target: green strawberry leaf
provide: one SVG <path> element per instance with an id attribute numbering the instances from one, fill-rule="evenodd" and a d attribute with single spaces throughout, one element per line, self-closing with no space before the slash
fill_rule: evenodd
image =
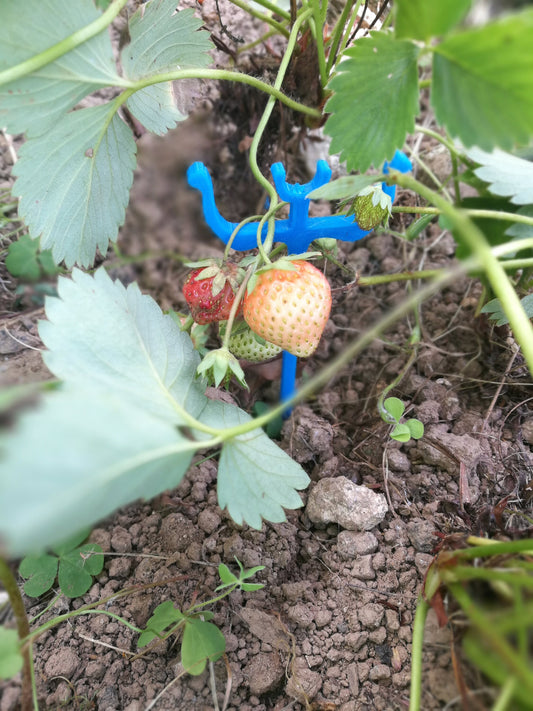
<path id="1" fill-rule="evenodd" d="M 47 321 L 39 323 L 39 332 L 48 351 L 43 354 L 46 364 L 57 377 L 70 383 L 116 393 L 147 412 L 176 424 L 184 424 L 184 409 L 192 416 L 199 416 L 208 401 L 201 382 L 195 380 L 195 371 L 200 359 L 188 336 L 169 315 L 165 315 L 151 297 L 143 295 L 135 283 L 126 288 L 119 282 L 113 282 L 104 269 L 99 269 L 93 277 L 75 269 L 71 279 L 59 278 L 58 283 L 59 298 L 46 300 Z"/>
<path id="2" fill-rule="evenodd" d="M 416 40 L 427 41 L 433 37 L 438 37 L 443 35 L 451 29 L 463 18 L 470 7 L 472 0 L 433 0 L 429 2 L 425 0 L 396 0 L 394 5 L 396 12 L 394 25 L 397 38 L 408 38 Z"/>
<path id="3" fill-rule="evenodd" d="M 153 0 L 135 12 L 129 23 L 130 42 L 124 49 L 121 56 L 124 73 L 127 78 L 134 80 L 182 68 L 207 66 L 211 61 L 209 50 L 213 47 L 206 32 L 198 32 L 202 25 L 201 21 L 194 16 L 194 12 L 191 8 L 176 12 L 176 0 Z M 127 101 L 127 106 L 135 117 L 151 132 L 161 135 L 187 117 L 177 108 L 171 82 L 149 86 L 133 94 Z"/>
<path id="4" fill-rule="evenodd" d="M 47 134 L 27 141 L 22 147 L 12 173 L 18 176 L 12 194 L 20 197 L 19 212 L 28 226 L 33 237 L 41 236 L 41 248 L 51 248 L 54 260 L 58 263 L 64 260 L 68 268 L 74 265 L 89 266 L 94 262 L 97 248 L 105 255 L 110 240 L 116 240 L 119 225 L 123 223 L 134 171 L 136 146 L 131 131 L 108 104 L 71 112 L 60 119 Z"/>
<path id="5" fill-rule="evenodd" d="M 58 558 L 47 554 L 26 556 L 21 562 L 19 568 L 19 574 L 26 579 L 24 586 L 24 592 L 30 597 L 37 598 L 49 590 L 53 585 L 57 575 L 58 563 Z"/>
<path id="6" fill-rule="evenodd" d="M 344 176 L 330 182 L 310 192 L 306 197 L 312 199 L 338 200 L 356 196 L 361 190 L 382 180 L 385 175 L 354 175 Z"/>
<path id="7" fill-rule="evenodd" d="M 180 610 L 175 608 L 171 600 L 167 600 L 156 607 L 153 614 L 148 620 L 146 628 L 141 634 L 138 641 L 138 647 L 141 648 L 147 645 L 156 638 L 162 637 L 169 628 L 179 622 L 185 621 L 186 617 Z"/>
<path id="8" fill-rule="evenodd" d="M 13 629 L 8 629 L 0 625 L 0 679 L 9 679 L 16 675 L 22 668 L 23 664 L 23 659 L 20 650 L 20 642 L 18 636 L 17 631 Z"/>
<path id="9" fill-rule="evenodd" d="M 108 32 L 102 32 L 41 69 L 20 79 L 0 86 L 0 126 L 4 126 L 12 133 L 26 133 L 30 136 L 41 135 L 54 126 L 68 110 L 75 106 L 82 98 L 100 88 L 119 82 Z M 98 18 L 100 14 L 90 0 L 77 0 L 71 3 L 60 0 L 24 0 L 24 2 L 2 2 L 0 13 L 0 71 L 10 68 L 47 49 Z M 36 177 L 42 179 L 46 173 Z"/>
<path id="10" fill-rule="evenodd" d="M 465 152 L 469 158 L 478 163 L 479 167 L 474 170 L 476 176 L 488 185 L 490 192 L 498 196 L 509 197 L 512 203 L 520 205 L 527 205 L 533 203 L 533 162 L 515 156 L 495 148 L 490 154 L 478 148 L 472 148 Z"/>
<path id="11" fill-rule="evenodd" d="M 353 47 L 345 51 L 344 55 L 347 59 L 338 65 L 338 72 L 331 81 L 328 88 L 334 92 L 324 108 L 330 116 L 325 126 L 325 132 L 332 137 L 330 153 L 340 153 L 340 161 L 346 161 L 348 171 L 354 170 L 365 171 L 372 165 L 377 166 L 387 159 L 391 159 L 395 151 L 403 145 L 407 133 L 414 131 L 415 117 L 419 110 L 419 100 L 417 60 L 420 49 L 412 42 L 395 39 L 391 34 L 380 32 L 357 41 Z"/>
<path id="12" fill-rule="evenodd" d="M 191 675 L 200 675 L 204 670 L 208 661 L 215 661 L 221 657 L 225 652 L 226 642 L 223 634 L 215 625 L 209 622 L 195 618 L 187 618 L 182 640 L 181 655 L 181 659 L 184 669 Z"/>
<path id="13" fill-rule="evenodd" d="M 246 521 L 252 528 L 261 529 L 262 519 L 274 522 L 281 522 L 286 520 L 283 508 L 294 509 L 302 506 L 302 502 L 297 490 L 305 488 L 309 484 L 309 479 L 305 471 L 271 440 L 267 436 L 262 430 L 258 429 L 229 441 L 224 444 L 219 462 L 218 481 L 218 499 L 221 509 L 226 507 L 233 520 L 241 526 Z M 231 408 L 220 402 L 213 402 L 212 417 L 228 426 L 249 421 L 250 417 L 242 411 Z"/>
<path id="14" fill-rule="evenodd" d="M 531 57 L 531 38 L 533 34 L 533 10 L 530 9 L 489 24 L 481 28 L 466 31 L 445 40 L 434 48 L 432 91 L 431 98 L 438 121 L 445 126 L 451 135 L 460 139 L 465 146 L 476 146 L 489 152 L 496 146 L 509 150 L 515 143 L 527 143 L 533 131 L 533 75 Z"/>
<path id="15" fill-rule="evenodd" d="M 508 317 L 503 309 L 500 299 L 495 298 L 485 304 L 481 310 L 482 313 L 489 314 L 489 319 L 495 321 L 497 326 L 505 325 L 509 323 Z M 521 299 L 521 303 L 528 317 L 533 319 L 533 294 L 529 294 Z"/>
<path id="16" fill-rule="evenodd" d="M 522 223 L 515 223 L 505 231 L 505 235 L 520 239 L 524 239 L 533 237 L 533 225 L 530 225 Z M 522 215 L 533 218 L 533 205 L 525 205 L 516 212 L 517 215 Z"/>

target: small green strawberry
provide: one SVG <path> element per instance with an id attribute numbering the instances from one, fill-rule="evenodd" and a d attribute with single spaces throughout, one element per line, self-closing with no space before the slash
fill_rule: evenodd
<path id="1" fill-rule="evenodd" d="M 251 330 L 266 340 L 297 356 L 306 357 L 312 354 L 317 347 L 328 319 L 331 307 L 331 290 L 328 282 L 322 272 L 305 260 L 284 258 L 256 273 L 250 282 L 248 292 L 244 295 L 243 310 L 244 318 Z"/>
<path id="2" fill-rule="evenodd" d="M 228 345 L 229 349 L 234 356 L 240 359 L 255 363 L 263 362 L 271 359 L 281 353 L 282 348 L 269 342 L 257 335 L 248 327 L 243 330 L 231 334 Z"/>
<path id="3" fill-rule="evenodd" d="M 390 196 L 383 191 L 381 185 L 378 184 L 367 187 L 360 191 L 353 204 L 356 220 L 361 229 L 366 230 L 372 230 L 389 219 L 392 208 L 392 202 Z"/>

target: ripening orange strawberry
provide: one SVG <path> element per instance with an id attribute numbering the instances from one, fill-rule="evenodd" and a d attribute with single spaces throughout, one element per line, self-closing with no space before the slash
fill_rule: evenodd
<path id="1" fill-rule="evenodd" d="M 252 330 L 264 339 L 297 356 L 306 357 L 312 354 L 316 349 L 328 319 L 331 308 L 331 292 L 329 284 L 323 273 L 305 260 L 290 261 L 283 258 L 272 267 L 258 273 L 256 282 L 252 290 L 244 295 L 243 314 L 246 321 Z"/>

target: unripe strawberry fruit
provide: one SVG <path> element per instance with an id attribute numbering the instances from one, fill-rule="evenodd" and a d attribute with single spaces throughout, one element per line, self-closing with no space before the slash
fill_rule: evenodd
<path id="1" fill-rule="evenodd" d="M 304 259 L 291 262 L 292 268 L 287 268 L 288 260 L 283 260 L 283 268 L 271 268 L 259 273 L 253 290 L 244 295 L 243 315 L 251 330 L 266 340 L 297 356 L 306 357 L 312 354 L 317 347 L 328 319 L 331 308 L 331 291 L 328 281 L 321 272 Z"/>
<path id="2" fill-rule="evenodd" d="M 226 263 L 221 267 L 215 264 L 196 268 L 191 271 L 183 287 L 183 293 L 195 322 L 202 325 L 228 319 L 234 299 L 244 272 L 241 268 L 234 264 Z"/>
<path id="3" fill-rule="evenodd" d="M 246 360 L 250 362 L 257 363 L 272 359 L 282 351 L 281 347 L 273 344 L 257 336 L 248 328 L 244 331 L 240 331 L 230 336 L 228 347 L 231 353 L 238 358 Z"/>
<path id="4" fill-rule="evenodd" d="M 392 206 L 391 198 L 382 190 L 381 185 L 369 186 L 361 191 L 354 201 L 354 209 L 356 220 L 360 228 L 364 230 L 372 230 L 383 223 L 390 217 Z"/>

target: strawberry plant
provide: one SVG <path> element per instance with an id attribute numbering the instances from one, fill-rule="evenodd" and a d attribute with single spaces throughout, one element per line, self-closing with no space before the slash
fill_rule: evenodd
<path id="1" fill-rule="evenodd" d="M 57 296 L 47 299 L 40 335 L 45 347 L 44 362 L 62 385 L 44 392 L 37 407 L 26 410 L 2 441 L 0 472 L 0 534 L 2 549 L 8 556 L 36 555 L 135 499 L 152 497 L 179 484 L 199 451 L 218 455 L 217 500 L 237 524 L 260 528 L 263 521 L 283 522 L 286 510 L 302 506 L 298 492 L 309 484 L 309 475 L 262 431 L 288 407 L 286 402 L 253 418 L 239 407 L 211 397 L 207 382 L 226 383 L 232 374 L 245 386 L 240 359 L 259 360 L 280 348 L 302 357 L 313 356 L 332 308 L 328 279 L 301 254 L 280 254 L 273 240 L 283 200 L 258 165 L 258 149 L 277 101 L 312 122 L 324 123 L 331 150 L 352 172 L 375 168 L 377 175 L 348 175 L 309 193 L 305 198 L 341 201 L 342 213 L 360 221 L 361 229 L 379 228 L 392 212 L 421 216 L 401 237 L 412 240 L 437 216 L 457 240 L 459 264 L 451 268 L 359 277 L 359 288 L 385 282 L 426 280 L 296 391 L 289 405 L 309 397 L 391 325 L 416 311 L 422 302 L 465 272 L 482 277 L 508 321 L 529 368 L 533 373 L 533 331 L 528 303 L 517 292 L 514 275 L 526 276 L 533 263 L 533 175 L 530 161 L 514 153 L 533 137 L 532 9 L 512 13 L 478 28 L 461 24 L 472 4 L 471 0 L 395 0 L 391 26 L 352 41 L 359 3 L 347 2 L 329 35 L 324 32 L 329 3 L 313 0 L 273 18 L 271 2 L 259 1 L 268 12 L 249 10 L 287 41 L 273 84 L 236 70 L 210 68 L 211 42 L 192 9 L 177 10 L 174 0 L 151 0 L 129 18 L 127 40 L 116 63 L 107 29 L 127 0 L 94 3 L 89 0 L 32 0 L 0 6 L 0 125 L 27 137 L 13 170 L 19 214 L 35 243 L 10 247 L 9 267 L 24 249 L 37 259 L 30 271 L 46 269 L 49 257 L 73 272 L 58 279 Z M 270 200 L 257 225 L 257 249 L 242 260 L 227 255 L 239 230 L 255 218 L 243 219 L 230 240 L 222 262 L 196 266 L 184 288 L 193 321 L 200 325 L 223 321 L 221 347 L 200 358 L 188 333 L 194 326 L 165 313 L 135 282 L 126 287 L 101 268 L 87 274 L 99 251 L 103 258 L 123 223 L 136 163 L 135 135 L 124 117 L 131 114 L 146 130 L 161 136 L 187 117 L 176 103 L 171 82 L 190 78 L 239 82 L 263 92 L 268 99 L 249 146 L 249 169 Z M 413 134 L 427 134 L 449 153 L 453 171 L 445 182 L 429 174 L 433 187 L 385 165 Z M 10 630 L 0 629 L 0 670 L 17 670 L 22 649 L 25 679 L 31 678 L 28 624 L 11 570 L 2 559 L 0 573 L 18 619 L 18 644 Z M 312 37 L 317 67 L 317 95 L 307 102 L 292 100 L 282 88 L 304 35 Z M 156 637 L 173 624 L 184 626 L 190 638 L 211 623 L 195 614 L 188 618 L 166 605 L 152 620 Z M 385 399 L 380 395 L 398 440 L 422 435 L 416 420 L 401 421 L 404 405 L 398 398 Z M 57 547 L 59 560 L 39 557 L 22 569 L 49 581 L 72 552 Z M 427 87 L 438 131 L 415 123 Z M 391 207 L 387 191 L 397 186 L 416 194 L 416 204 Z M 474 206 L 461 196 L 461 185 L 475 186 L 486 204 Z M 78 103 L 105 87 L 113 97 L 86 108 Z M 221 570 L 223 585 L 245 584 Z M 6 394 L 8 403 L 19 401 L 19 390 Z M 219 647 L 201 658 L 216 658 Z"/>

